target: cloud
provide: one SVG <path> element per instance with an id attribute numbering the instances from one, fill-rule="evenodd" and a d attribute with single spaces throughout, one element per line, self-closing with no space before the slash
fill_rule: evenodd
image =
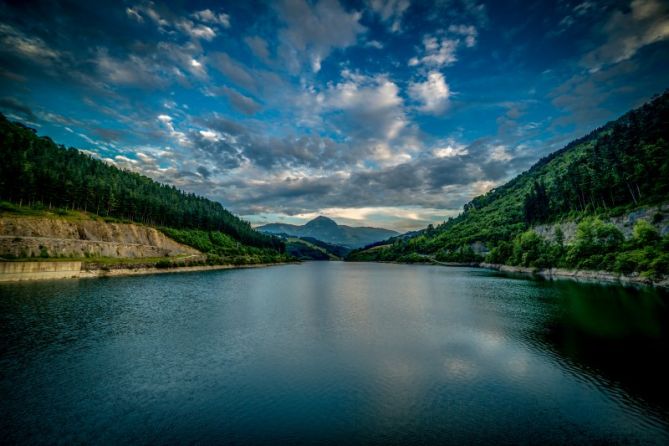
<path id="1" fill-rule="evenodd" d="M 253 90 L 255 87 L 255 80 L 247 68 L 233 59 L 225 53 L 212 53 L 210 58 L 217 69 L 232 81 L 238 85 L 243 87 L 249 90 Z"/>
<path id="2" fill-rule="evenodd" d="M 273 171 L 258 179 L 247 169 L 243 177 L 228 186 L 236 191 L 233 196 L 228 195 L 232 207 L 245 214 L 258 213 L 270 213 L 287 215 L 308 214 L 314 212 L 314 203 L 319 210 L 328 209 L 348 209 L 355 214 L 355 209 L 386 207 L 398 210 L 410 203 L 416 213 L 421 214 L 420 209 L 442 209 L 442 216 L 455 214 L 463 203 L 499 184 L 510 176 L 528 167 L 529 160 L 522 155 L 523 148 L 507 146 L 496 141 L 479 140 L 467 146 L 453 140 L 447 140 L 424 152 L 422 157 L 395 165 L 381 168 L 356 170 L 318 171 L 295 169 Z"/>
<path id="3" fill-rule="evenodd" d="M 478 32 L 476 28 L 472 25 L 449 25 L 448 31 L 455 34 L 463 36 L 465 39 L 465 43 L 467 47 L 471 47 L 475 46 L 477 42 Z"/>
<path id="4" fill-rule="evenodd" d="M 429 68 L 439 68 L 452 65 L 457 59 L 456 52 L 463 44 L 464 37 L 464 47 L 471 48 L 477 44 L 478 30 L 472 25 L 461 25 L 450 25 L 447 30 L 437 30 L 436 35 L 428 34 L 424 36 L 422 41 L 423 45 L 419 55 L 411 58 L 408 63 L 409 66 L 413 66 L 424 65 Z"/>
<path id="5" fill-rule="evenodd" d="M 369 5 L 372 11 L 378 14 L 381 20 L 389 24 L 390 31 L 395 33 L 401 31 L 401 23 L 402 17 L 407 9 L 408 9 L 411 3 L 407 0 L 370 0 Z"/>
<path id="6" fill-rule="evenodd" d="M 430 71 L 425 82 L 413 82 L 409 84 L 409 94 L 412 99 L 420 103 L 418 110 L 427 113 L 438 114 L 444 111 L 448 106 L 450 94 L 450 90 L 442 74 L 437 71 Z"/>
<path id="7" fill-rule="evenodd" d="M 171 116 L 165 114 L 157 115 L 157 119 L 168 131 L 169 137 L 182 146 L 186 146 L 190 145 L 190 141 L 184 132 L 176 130 L 173 120 Z"/>
<path id="8" fill-rule="evenodd" d="M 209 41 L 213 40 L 216 36 L 215 30 L 209 26 L 201 24 L 196 24 L 192 21 L 187 19 L 180 19 L 174 23 L 177 29 L 194 39 L 201 39 Z"/>
<path id="9" fill-rule="evenodd" d="M 215 147 L 225 146 L 227 151 L 232 151 L 247 163 L 262 170 L 258 175 L 264 177 L 271 175 L 270 169 L 282 168 L 323 170 L 344 168 L 353 164 L 357 161 L 356 153 L 352 152 L 348 145 L 337 142 L 331 138 L 314 135 L 300 136 L 291 135 L 277 136 L 268 136 L 260 129 L 243 125 L 218 115 L 214 115 L 203 119 L 199 119 L 197 123 L 206 129 L 199 132 L 199 137 L 208 140 L 215 139 L 219 144 Z"/>
<path id="10" fill-rule="evenodd" d="M 602 45 L 589 52 L 583 57 L 582 62 L 591 72 L 599 71 L 603 66 L 618 63 L 632 58 L 642 48 L 648 45 L 665 40 L 669 38 L 669 6 L 664 2 L 657 0 L 632 0 L 627 13 L 616 9 L 609 17 L 599 32 L 604 35 L 605 41 Z"/>
<path id="11" fill-rule="evenodd" d="M 125 11 L 128 17 L 140 23 L 144 23 L 144 17 L 148 18 L 156 25 L 160 28 L 166 27 L 170 24 L 168 20 L 164 19 L 161 15 L 155 8 L 153 2 L 150 2 L 132 7 L 127 7 Z"/>
<path id="12" fill-rule="evenodd" d="M 148 61 L 136 55 L 130 55 L 125 59 L 118 59 L 109 55 L 107 49 L 101 48 L 98 52 L 94 60 L 96 66 L 99 74 L 102 78 L 113 84 L 138 87 L 152 89 L 159 88 L 163 88 L 167 85 L 167 81 L 160 74 L 160 69 Z"/>
<path id="13" fill-rule="evenodd" d="M 443 145 L 441 144 L 432 149 L 432 154 L 437 158 L 445 158 L 457 156 L 463 156 L 469 154 L 467 147 L 463 144 L 459 143 L 452 139 L 448 139 Z"/>
<path id="14" fill-rule="evenodd" d="M 456 53 L 459 41 L 443 37 L 439 38 L 427 35 L 423 39 L 423 57 L 414 57 L 409 60 L 409 66 L 415 66 L 421 64 L 431 67 L 437 68 L 453 64 L 457 60 Z"/>
<path id="15" fill-rule="evenodd" d="M 43 40 L 38 37 L 29 36 L 9 25 L 0 23 L 0 41 L 2 44 L 2 51 L 9 51 L 28 59 L 39 64 L 48 65 L 58 60 L 63 56 L 60 52 L 48 46 Z"/>
<path id="16" fill-rule="evenodd" d="M 370 40 L 372 41 L 368 41 L 365 43 L 365 47 L 379 49 L 383 49 L 384 47 L 384 45 L 380 42 L 376 40 Z"/>
<path id="17" fill-rule="evenodd" d="M 253 99 L 244 95 L 229 87 L 223 86 L 214 90 L 215 92 L 226 96 L 233 107 L 240 112 L 247 115 L 252 115 L 256 113 L 261 109 L 261 105 L 259 104 Z"/>
<path id="18" fill-rule="evenodd" d="M 4 97 L 0 99 L 0 109 L 7 113 L 11 115 L 16 115 L 23 120 L 33 122 L 37 120 L 37 116 L 33 113 L 32 109 L 20 101 L 15 98 L 11 97 Z"/>
<path id="19" fill-rule="evenodd" d="M 576 5 L 570 9 L 568 14 L 563 17 L 558 24 L 557 29 L 549 33 L 550 36 L 560 35 L 570 28 L 582 18 L 597 10 L 598 6 L 594 2 L 588 1 L 584 1 Z"/>
<path id="20" fill-rule="evenodd" d="M 128 8 L 127 6 L 126 11 L 127 16 L 140 23 L 141 23 L 145 22 L 142 16 L 137 9 L 129 7 Z"/>
<path id="21" fill-rule="evenodd" d="M 217 35 L 217 29 L 230 27 L 230 15 L 221 12 L 217 13 L 209 9 L 206 9 L 194 12 L 189 15 L 190 19 L 186 17 L 177 17 L 163 5 L 160 13 L 153 2 L 149 2 L 131 7 L 125 8 L 126 16 L 139 23 L 144 23 L 145 17 L 158 26 L 159 30 L 165 33 L 168 33 L 173 30 L 178 31 L 194 40 L 201 40 L 212 41 Z"/>
<path id="22" fill-rule="evenodd" d="M 402 133 L 408 126 L 409 120 L 405 113 L 403 100 L 398 85 L 383 75 L 369 76 L 344 72 L 344 80 L 337 84 L 332 85 L 317 98 L 324 112 L 324 119 L 330 121 L 362 151 L 358 156 L 363 156 L 366 151 L 371 151 L 373 158 L 382 163 L 395 163 L 406 156 L 401 149 L 397 150 L 391 144 L 398 141 Z"/>
<path id="23" fill-rule="evenodd" d="M 359 34 L 365 32 L 365 27 L 360 24 L 361 13 L 357 12 L 347 12 L 341 5 L 338 0 L 320 0 L 313 5 L 303 0 L 283 0 L 277 3 L 276 8 L 280 19 L 286 26 L 279 33 L 282 44 L 280 50 L 283 58 L 291 63 L 294 70 L 298 70 L 303 60 L 308 62 L 313 72 L 320 71 L 322 61 L 328 57 L 332 50 L 346 48 L 356 43 Z"/>
<path id="24" fill-rule="evenodd" d="M 209 9 L 206 9 L 192 13 L 191 17 L 201 22 L 211 24 L 224 26 L 222 27 L 227 28 L 231 27 L 230 20 L 230 15 L 223 13 L 216 13 Z"/>
<path id="25" fill-rule="evenodd" d="M 248 36 L 244 38 L 244 41 L 254 54 L 257 57 L 266 63 L 270 63 L 270 53 L 267 41 L 259 36 Z"/>
<path id="26" fill-rule="evenodd" d="M 666 86 L 659 78 L 648 73 L 653 73 L 654 65 L 662 66 L 664 62 L 664 51 L 658 49 L 657 60 L 645 60 L 638 63 L 632 60 L 626 60 L 613 65 L 607 65 L 595 72 L 578 73 L 572 76 L 549 92 L 553 106 L 566 113 L 555 118 L 551 124 L 551 128 L 557 128 L 573 126 L 576 133 L 574 137 L 589 131 L 616 115 L 613 111 L 614 102 L 623 101 L 631 106 L 640 105 L 640 98 L 647 98 Z"/>

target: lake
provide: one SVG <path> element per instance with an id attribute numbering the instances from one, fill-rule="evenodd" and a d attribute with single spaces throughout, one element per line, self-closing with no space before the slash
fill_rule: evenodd
<path id="1" fill-rule="evenodd" d="M 669 444 L 668 354 L 669 350 L 669 297 L 653 290 L 560 281 L 543 281 L 507 276 L 483 269 L 363 263 L 314 262 L 265 268 L 101 279 L 54 281 L 0 285 L 0 436 L 5 444 L 104 443 L 160 444 L 189 443 L 257 444 L 261 443 L 330 444 L 612 443 Z"/>

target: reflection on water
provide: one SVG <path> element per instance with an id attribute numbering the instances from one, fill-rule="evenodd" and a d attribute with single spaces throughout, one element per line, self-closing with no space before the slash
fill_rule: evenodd
<path id="1" fill-rule="evenodd" d="M 264 269 L 9 285 L 0 285 L 0 389 L 1 395 L 0 434 L 7 442 L 30 443 L 259 443 L 475 443 L 588 443 L 637 442 L 663 445 L 669 440 L 669 399 L 666 391 L 669 300 L 655 291 L 577 283 L 522 280 L 476 269 L 374 264 L 311 263 Z"/>
<path id="2" fill-rule="evenodd" d="M 648 288 L 625 288 L 614 286 L 577 284 L 565 281 L 547 285 L 559 305 L 539 332 L 533 334 L 534 338 L 548 347 L 566 364 L 583 370 L 588 377 L 621 392 L 622 397 L 635 399 L 653 406 L 665 419 L 669 419 L 669 394 L 664 383 L 669 373 L 668 363 L 664 360 L 669 352 L 668 298 Z"/>

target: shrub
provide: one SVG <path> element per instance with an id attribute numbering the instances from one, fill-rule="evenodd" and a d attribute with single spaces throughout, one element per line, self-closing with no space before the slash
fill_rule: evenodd
<path id="1" fill-rule="evenodd" d="M 636 221 L 633 230 L 633 238 L 635 245 L 640 247 L 643 246 L 651 245 L 660 240 L 660 236 L 657 230 L 649 223 L 645 220 L 641 219 Z"/>
<path id="2" fill-rule="evenodd" d="M 168 260 L 160 260 L 155 264 L 156 268 L 164 269 L 169 268 L 173 266 L 172 262 Z"/>

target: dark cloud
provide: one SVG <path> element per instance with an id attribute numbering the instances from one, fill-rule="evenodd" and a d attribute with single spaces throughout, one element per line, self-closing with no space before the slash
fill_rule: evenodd
<path id="1" fill-rule="evenodd" d="M 38 118 L 33 112 L 31 108 L 14 98 L 10 97 L 4 97 L 0 99 L 0 108 L 4 113 L 17 115 L 27 120 L 32 121 L 36 121 Z"/>
<path id="2" fill-rule="evenodd" d="M 283 59 L 288 62 L 293 70 L 298 70 L 302 62 L 306 62 L 315 73 L 321 69 L 321 63 L 330 53 L 333 49 L 345 48 L 354 44 L 357 40 L 359 34 L 363 33 L 366 29 L 360 22 L 361 14 L 355 11 L 348 12 L 337 0 L 322 0 L 314 4 L 310 4 L 305 0 L 282 0 L 275 3 L 275 7 L 281 20 L 286 26 L 279 32 L 281 41 L 280 53 Z"/>
<path id="3" fill-rule="evenodd" d="M 256 82 L 250 71 L 243 65 L 234 60 L 227 53 L 213 53 L 209 57 L 215 67 L 230 80 L 239 86 L 251 91 L 257 91 Z"/>
<path id="4" fill-rule="evenodd" d="M 256 113 L 261 109 L 261 105 L 252 98 L 244 95 L 231 88 L 223 86 L 211 90 L 214 94 L 218 94 L 226 96 L 234 108 L 245 115 L 252 115 Z"/>

